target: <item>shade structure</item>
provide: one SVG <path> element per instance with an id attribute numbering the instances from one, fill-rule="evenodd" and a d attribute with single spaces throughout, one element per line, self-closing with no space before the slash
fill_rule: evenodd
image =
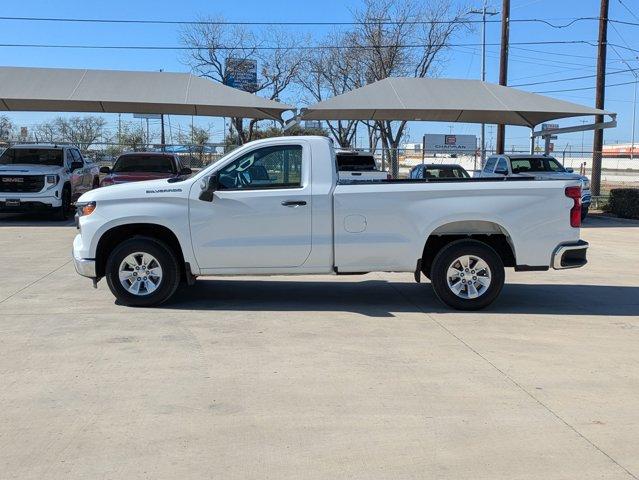
<path id="1" fill-rule="evenodd" d="M 389 78 L 385 79 L 318 103 L 309 107 L 303 111 L 301 118 L 307 120 L 413 120 L 518 125 L 532 127 L 546 121 L 576 116 L 613 114 L 605 111 L 478 80 L 419 78 Z"/>
<path id="2" fill-rule="evenodd" d="M 0 111 L 45 111 L 125 113 L 146 113 L 240 117 L 262 119 L 281 119 L 281 113 L 294 107 L 270 100 L 186 73 L 44 68 L 0 67 Z"/>

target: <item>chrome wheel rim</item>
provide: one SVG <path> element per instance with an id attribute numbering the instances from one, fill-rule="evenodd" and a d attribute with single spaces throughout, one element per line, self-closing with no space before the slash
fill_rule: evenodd
<path id="1" fill-rule="evenodd" d="M 149 254 L 144 252 L 135 252 L 124 258 L 119 267 L 119 280 L 123 288 L 128 292 L 137 296 L 144 296 L 153 293 L 160 286 L 163 276 L 162 269 L 156 258 Z"/>
<path id="2" fill-rule="evenodd" d="M 488 289 L 491 283 L 491 271 L 486 261 L 479 257 L 474 255 L 465 255 L 459 257 L 452 262 L 448 268 L 447 273 L 447 281 L 449 289 L 458 297 L 465 299 L 474 299 L 483 295 Z"/>

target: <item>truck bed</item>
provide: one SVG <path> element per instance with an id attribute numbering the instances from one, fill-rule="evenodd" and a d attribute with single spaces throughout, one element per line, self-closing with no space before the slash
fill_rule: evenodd
<path id="1" fill-rule="evenodd" d="M 456 230 L 467 232 L 470 227 L 473 232 L 490 234 L 502 233 L 508 237 L 520 265 L 541 266 L 550 264 L 550 254 L 561 241 L 579 240 L 579 230 L 569 226 L 569 212 L 574 202 L 565 195 L 565 187 L 579 185 L 576 181 L 550 180 L 473 178 L 437 180 L 430 179 L 388 180 L 369 182 L 339 182 L 334 191 L 335 265 L 340 272 L 353 272 L 374 270 L 389 271 L 414 271 L 416 262 L 421 257 L 425 242 L 429 235 L 444 232 L 451 235 Z"/>

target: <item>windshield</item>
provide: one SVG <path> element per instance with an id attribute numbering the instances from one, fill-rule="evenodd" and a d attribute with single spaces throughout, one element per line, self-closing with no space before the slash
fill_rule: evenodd
<path id="1" fill-rule="evenodd" d="M 428 167 L 425 171 L 424 178 L 470 178 L 470 177 L 466 170 L 460 167 L 448 167 L 444 166 L 442 167 Z"/>
<path id="2" fill-rule="evenodd" d="M 126 155 L 118 158 L 112 170 L 115 173 L 130 173 L 134 172 L 153 173 L 175 173 L 175 169 L 173 164 L 172 157 L 165 155 Z"/>
<path id="3" fill-rule="evenodd" d="M 5 165 L 12 164 L 48 165 L 49 166 L 63 166 L 63 151 L 60 149 L 54 149 L 36 148 L 32 149 L 22 148 L 7 148 L 0 156 L 0 163 Z"/>
<path id="4" fill-rule="evenodd" d="M 565 172 L 564 168 L 556 159 L 549 157 L 545 158 L 533 157 L 531 158 L 521 158 L 511 159 L 511 166 L 513 173 L 540 172 Z"/>

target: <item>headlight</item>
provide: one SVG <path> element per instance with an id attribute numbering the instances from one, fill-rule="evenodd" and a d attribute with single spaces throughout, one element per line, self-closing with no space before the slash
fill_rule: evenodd
<path id="1" fill-rule="evenodd" d="M 84 203 L 81 203 L 77 205 L 77 212 L 78 216 L 82 217 L 83 216 L 87 216 L 91 214 L 95 211 L 96 207 L 96 202 L 88 202 Z"/>
<path id="2" fill-rule="evenodd" d="M 58 175 L 46 175 L 46 184 L 49 185 L 55 185 L 58 183 L 59 179 Z"/>

